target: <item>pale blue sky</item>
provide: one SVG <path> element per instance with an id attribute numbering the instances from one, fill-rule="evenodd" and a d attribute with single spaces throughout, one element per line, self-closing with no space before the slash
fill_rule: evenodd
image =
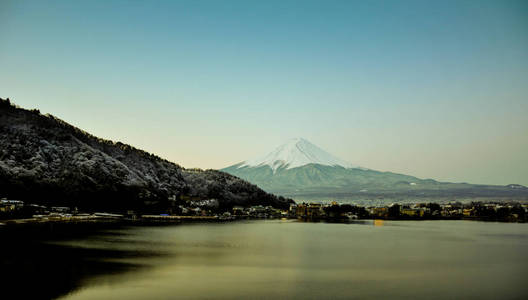
<path id="1" fill-rule="evenodd" d="M 22 106 L 53 114 L 98 136 L 122 141 L 154 153 L 187 167 L 220 168 L 265 153 L 292 137 L 303 137 L 343 159 L 365 167 L 448 181 L 503 184 L 514 183 L 528 184 L 528 1 L 83 1 L 0 1 L 0 97 L 9 97 Z"/>

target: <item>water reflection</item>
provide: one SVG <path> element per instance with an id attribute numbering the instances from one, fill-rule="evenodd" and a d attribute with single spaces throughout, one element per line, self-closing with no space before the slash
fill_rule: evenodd
<path id="1" fill-rule="evenodd" d="M 454 221 L 384 221 L 381 227 L 371 220 L 359 220 L 344 224 L 299 222 L 288 220 L 248 221 L 220 224 L 197 224 L 150 227 L 122 227 L 100 230 L 93 233 L 41 240 L 32 239 L 2 248 L 0 266 L 14 276 L 1 275 L 9 284 L 1 287 L 19 298 L 110 299 L 167 299 L 178 298 L 211 299 L 282 298 L 305 299 L 329 298 L 338 299 L 388 297 L 394 299 L 402 299 L 422 297 L 432 299 L 458 298 L 475 299 L 519 298 L 528 292 L 528 287 L 524 286 L 528 264 L 524 257 L 528 247 L 528 224 L 508 224 Z"/>
<path id="2" fill-rule="evenodd" d="M 0 231 L 1 244 L 0 249 L 0 265 L 1 299 L 54 299 L 72 292 L 80 288 L 98 284 L 96 279 L 101 276 L 120 275 L 112 277 L 121 283 L 127 279 L 126 273 L 136 272 L 150 267 L 141 263 L 140 259 L 163 255 L 154 251 L 138 251 L 138 249 L 119 249 L 115 247 L 96 248 L 72 245 L 72 238 L 83 239 L 87 241 L 94 240 L 93 234 L 97 234 L 97 239 L 115 240 L 116 232 L 102 231 L 97 227 L 92 229 L 73 227 L 71 229 L 65 228 L 54 228 L 52 233 L 48 228 L 23 229 L 19 230 Z"/>
<path id="3" fill-rule="evenodd" d="M 373 222 L 374 226 L 384 226 L 384 220 L 379 219 L 375 219 Z"/>

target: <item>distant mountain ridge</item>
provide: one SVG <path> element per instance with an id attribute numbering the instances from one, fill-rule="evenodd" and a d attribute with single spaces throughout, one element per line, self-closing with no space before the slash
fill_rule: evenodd
<path id="1" fill-rule="evenodd" d="M 229 207 L 235 205 L 270 205 L 278 207 L 288 207 L 291 200 L 275 196 L 265 192 L 253 184 L 229 174 L 214 170 L 187 169 L 154 155 L 125 144 L 98 138 L 59 119 L 50 115 L 43 115 L 37 110 L 28 110 L 19 108 L 11 104 L 9 100 L 0 99 L 0 197 L 8 197 L 48 205 L 58 205 L 77 206 L 81 208 L 120 211 L 131 209 L 162 211 L 177 204 L 181 196 L 218 199 L 222 207 Z"/>
<path id="2" fill-rule="evenodd" d="M 475 185 L 464 183 L 451 183 L 441 182 L 431 179 L 422 179 L 412 176 L 388 172 L 382 172 L 357 166 L 340 159 L 325 151 L 302 138 L 295 138 L 278 147 L 269 154 L 258 158 L 244 161 L 221 170 L 247 180 L 270 192 L 297 198 L 329 199 L 354 198 L 375 198 L 384 197 L 403 198 L 407 197 L 420 198 L 446 198 L 505 197 L 524 197 L 528 199 L 528 190 L 519 185 L 498 186 L 488 185 Z"/>

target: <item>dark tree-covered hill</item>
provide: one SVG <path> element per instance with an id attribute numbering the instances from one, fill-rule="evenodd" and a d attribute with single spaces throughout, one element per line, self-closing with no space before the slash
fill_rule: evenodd
<path id="1" fill-rule="evenodd" d="M 204 199 L 211 198 L 218 199 L 221 207 L 229 207 L 235 205 L 271 205 L 277 207 L 287 207 L 291 201 L 286 199 L 269 194 L 244 180 L 220 171 L 191 169 L 187 170 L 178 165 L 156 156 L 128 145 L 98 138 L 51 115 L 43 115 L 37 110 L 28 110 L 20 108 L 5 100 L 0 98 L 0 197 L 14 198 L 47 205 L 65 205 L 90 210 L 103 209 L 113 211 L 122 211 L 131 209 L 149 211 L 162 211 L 175 204 L 186 196 Z"/>

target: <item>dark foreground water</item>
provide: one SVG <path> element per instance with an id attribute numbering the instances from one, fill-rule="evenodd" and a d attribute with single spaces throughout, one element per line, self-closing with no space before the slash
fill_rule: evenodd
<path id="1" fill-rule="evenodd" d="M 328 299 L 414 298 L 439 299 L 453 298 L 476 299 L 528 299 L 528 224 L 494 223 L 463 221 L 400 221 L 377 223 L 367 221 L 347 224 L 307 223 L 275 220 L 225 223 L 146 227 L 127 227 L 99 230 L 74 238 L 67 236 L 27 240 L 4 238 L 0 248 L 0 299 L 26 299 L 51 298 L 72 299 L 169 299 L 182 298 L 233 299 L 261 298 Z"/>

